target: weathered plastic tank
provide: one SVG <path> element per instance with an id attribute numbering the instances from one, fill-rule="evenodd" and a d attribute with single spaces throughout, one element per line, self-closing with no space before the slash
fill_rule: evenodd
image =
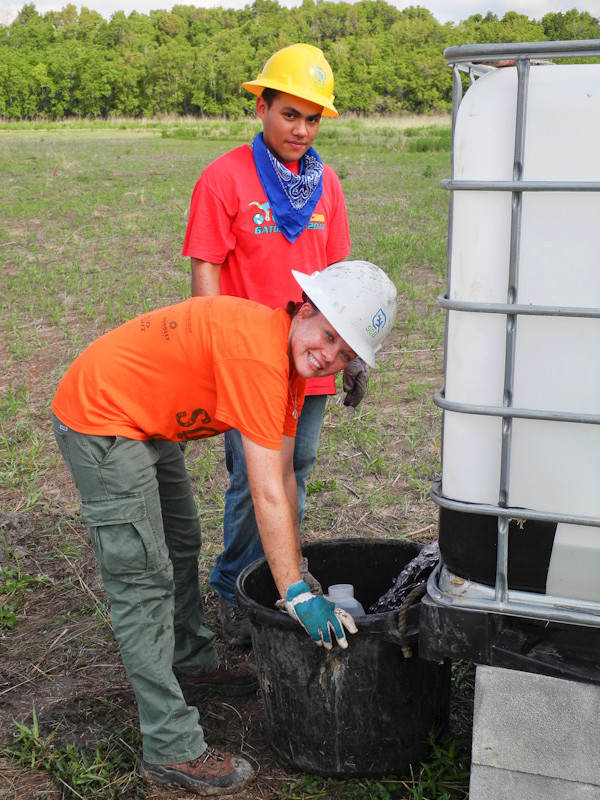
<path id="1" fill-rule="evenodd" d="M 450 48 L 445 55 L 455 69 L 452 179 L 444 183 L 452 192 L 448 247 L 448 290 L 439 303 L 447 309 L 445 385 L 435 398 L 443 410 L 442 477 L 431 493 L 440 506 L 440 542 L 442 565 L 430 582 L 429 596 L 437 603 L 594 626 L 600 626 L 600 249 L 600 64 L 550 63 L 547 59 L 600 54 L 600 41 L 533 43 Z M 480 75 L 461 96 L 458 67 Z M 499 58 L 512 64 L 498 68 L 483 64 Z"/>

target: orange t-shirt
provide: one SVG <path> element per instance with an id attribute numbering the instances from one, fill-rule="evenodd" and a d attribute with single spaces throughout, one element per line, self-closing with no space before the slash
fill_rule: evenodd
<path id="1" fill-rule="evenodd" d="M 281 449 L 282 435 L 295 436 L 297 421 L 293 413 L 302 409 L 306 381 L 293 372 L 290 381 L 288 356 L 289 316 L 282 308 L 273 310 L 255 302 L 228 296 L 198 297 L 141 315 L 100 337 L 79 355 L 60 382 L 52 404 L 53 411 L 64 424 L 77 432 L 98 435 L 122 436 L 136 440 L 161 439 L 181 441 L 210 437 L 235 427 L 255 443 L 270 449 Z"/>

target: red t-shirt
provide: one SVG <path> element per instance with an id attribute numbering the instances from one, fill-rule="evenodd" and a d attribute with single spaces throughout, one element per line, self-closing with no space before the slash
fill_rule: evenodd
<path id="1" fill-rule="evenodd" d="M 209 437 L 235 427 L 254 442 L 269 449 L 281 449 L 282 435 L 294 436 L 297 422 L 292 413 L 302 409 L 306 380 L 293 373 L 290 381 L 288 351 L 290 316 L 282 309 L 275 310 L 251 301 L 223 296 L 195 298 L 139 316 L 99 338 L 78 356 L 61 381 L 52 404 L 53 411 L 63 423 L 77 432 L 98 435 L 118 435 L 137 440 L 160 439 L 183 441 Z"/>
<path id="2" fill-rule="evenodd" d="M 339 179 L 331 168 L 324 164 L 323 192 L 307 227 L 292 245 L 279 230 L 272 217 L 269 204 L 257 174 L 251 148 L 245 145 L 225 154 L 206 167 L 195 186 L 191 202 L 190 214 L 183 249 L 183 255 L 222 265 L 220 276 L 221 293 L 255 300 L 274 308 L 284 306 L 288 300 L 300 301 L 302 292 L 291 273 L 293 269 L 309 274 L 347 257 L 350 251 L 350 240 L 345 202 Z M 335 394 L 335 376 L 308 381 L 307 394 Z"/>

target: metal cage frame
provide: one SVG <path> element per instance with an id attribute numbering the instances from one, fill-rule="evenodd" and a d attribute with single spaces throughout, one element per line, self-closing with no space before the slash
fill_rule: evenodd
<path id="1" fill-rule="evenodd" d="M 550 59 L 600 57 L 600 40 L 471 45 L 447 48 L 443 53 L 453 72 L 451 179 L 440 182 L 441 187 L 451 192 L 449 215 L 447 253 L 447 291 L 438 298 L 438 305 L 445 309 L 479 313 L 496 313 L 506 315 L 506 334 L 503 406 L 478 406 L 446 400 L 444 387 L 434 394 L 434 402 L 440 409 L 461 413 L 502 417 L 500 480 L 498 505 L 484 505 L 453 500 L 443 495 L 441 479 L 434 483 L 430 495 L 438 506 L 456 511 L 498 516 L 498 528 L 495 588 L 479 585 L 480 592 L 453 595 L 440 587 L 442 560 L 428 581 L 428 595 L 436 604 L 493 613 L 600 627 L 600 603 L 512 590 L 508 587 L 508 541 L 509 520 L 523 518 L 525 510 L 528 519 L 532 519 L 600 527 L 600 518 L 561 515 L 508 506 L 512 421 L 516 418 L 594 424 L 600 424 L 600 415 L 545 411 L 512 407 L 517 323 L 520 315 L 600 318 L 600 308 L 519 305 L 517 296 L 520 250 L 522 203 L 526 192 L 600 192 L 600 182 L 523 181 L 523 174 L 529 79 L 532 62 Z M 506 304 L 451 301 L 450 292 L 454 193 L 462 191 L 496 191 L 512 193 L 509 273 Z M 517 69 L 517 99 L 512 181 L 455 180 L 454 141 L 456 117 L 463 98 L 461 71 L 469 73 L 469 84 L 491 70 L 506 66 L 507 61 Z M 448 315 L 446 321 L 445 356 L 448 348 Z"/>

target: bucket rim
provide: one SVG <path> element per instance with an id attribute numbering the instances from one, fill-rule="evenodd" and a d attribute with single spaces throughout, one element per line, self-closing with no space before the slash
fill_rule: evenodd
<path id="1" fill-rule="evenodd" d="M 301 632 L 305 635 L 298 623 L 284 611 L 266 606 L 253 599 L 246 591 L 245 584 L 251 574 L 261 567 L 268 566 L 267 559 L 263 556 L 246 567 L 238 576 L 235 586 L 235 592 L 238 603 L 246 612 L 251 622 L 287 630 Z M 424 544 L 406 539 L 391 539 L 380 537 L 348 537 L 343 539 L 326 539 L 305 544 L 302 549 L 303 553 L 309 557 L 311 549 L 346 545 L 355 547 L 376 545 L 384 547 L 397 548 L 400 544 L 408 549 L 413 549 L 416 556 Z M 356 615 L 358 633 L 353 635 L 380 633 L 384 633 L 394 640 L 398 637 L 398 622 L 399 608 L 388 611 Z"/>

